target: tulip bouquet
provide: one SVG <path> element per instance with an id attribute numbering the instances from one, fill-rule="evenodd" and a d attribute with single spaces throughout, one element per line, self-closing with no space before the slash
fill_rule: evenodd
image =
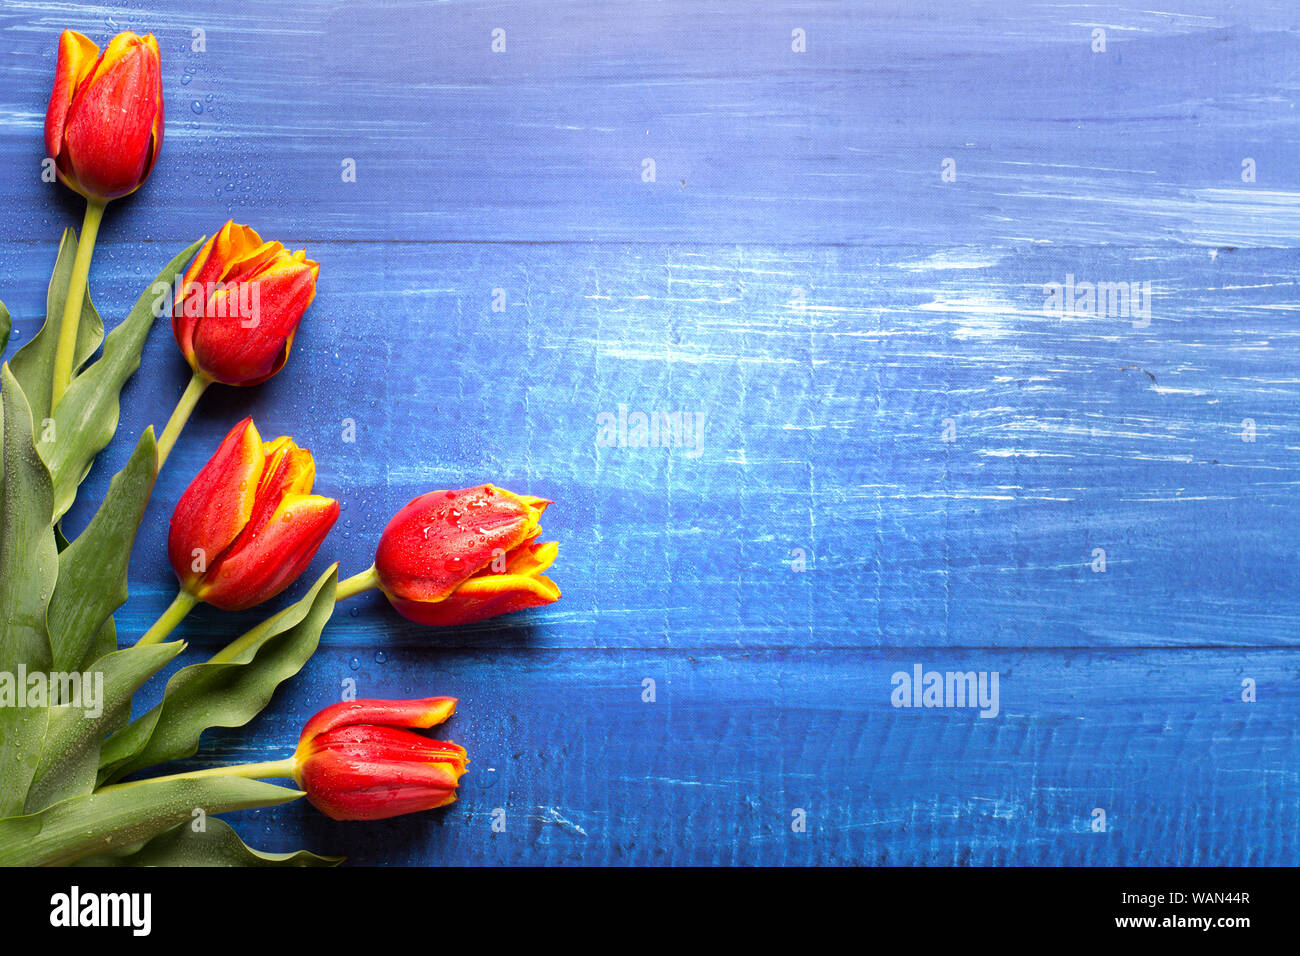
<path id="1" fill-rule="evenodd" d="M 295 752 L 284 759 L 159 775 L 153 768 L 197 754 L 205 730 L 247 725 L 310 657 L 338 602 L 370 589 L 381 589 L 398 613 L 422 625 L 453 626 L 555 602 L 560 591 L 546 575 L 558 545 L 540 542 L 540 518 L 550 502 L 489 485 L 423 494 L 400 510 L 380 535 L 372 566 L 340 581 L 333 565 L 301 597 L 208 657 L 174 671 L 153 708 L 133 714 L 132 696 L 187 648 L 170 633 L 199 601 L 227 611 L 250 608 L 285 592 L 312 561 L 340 513 L 337 500 L 313 493 L 315 459 L 288 436 L 265 441 L 250 417 L 235 424 L 174 506 L 166 548 L 178 585 L 175 601 L 143 635 L 118 635 L 112 615 L 127 601 L 128 558 L 156 479 L 202 394 L 213 384 L 252 387 L 281 372 L 314 293 L 320 264 L 231 221 L 169 261 L 123 320 L 108 335 L 87 291 L 95 240 L 107 204 L 140 188 L 158 159 L 164 128 L 159 47 L 153 37 L 119 34 L 102 50 L 80 33 L 63 32 L 45 127 L 45 148 L 60 181 L 87 200 L 81 235 L 65 231 L 50 280 L 44 326 L 0 371 L 0 864 L 177 865 L 181 864 L 318 865 L 337 861 L 309 853 L 269 854 L 251 849 L 214 814 L 280 804 L 302 797 L 335 820 L 371 820 L 440 807 L 453 801 L 468 759 L 463 748 L 422 734 L 454 714 L 456 699 L 342 700 L 307 721 Z M 139 366 L 142 347 L 155 321 L 166 313 L 192 376 L 159 437 L 147 427 L 86 528 L 69 541 L 61 524 L 97 456 L 115 437 L 121 388 Z M 0 303 L 0 354 L 9 338 L 10 316 Z"/>

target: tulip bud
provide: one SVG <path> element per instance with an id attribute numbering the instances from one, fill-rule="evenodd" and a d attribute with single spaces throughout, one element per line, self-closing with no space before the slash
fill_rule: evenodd
<path id="1" fill-rule="evenodd" d="M 294 778 L 315 807 L 334 820 L 374 820 L 441 807 L 454 801 L 460 776 L 466 772 L 466 750 L 452 743 L 430 739 L 407 728 L 428 728 L 446 720 L 455 710 L 457 699 L 443 697 L 409 701 L 357 700 L 336 704 L 316 714 L 304 727 L 294 758 Z"/>
<path id="2" fill-rule="evenodd" d="M 444 626 L 469 623 L 511 612 L 553 603 L 561 596 L 558 586 L 544 575 L 559 551 L 557 542 L 539 544 L 540 517 L 551 501 L 517 495 L 488 484 L 463 490 L 433 492 L 416 498 L 398 512 L 383 532 L 376 554 L 375 569 L 379 586 L 400 614 L 418 623 Z"/>
<path id="3" fill-rule="evenodd" d="M 103 52 L 84 35 L 65 29 L 60 38 L 55 78 L 45 122 L 45 144 L 62 182 L 91 201 L 105 202 L 134 192 L 148 177 L 163 142 L 164 110 L 158 45 L 152 34 L 142 38 L 129 31 L 116 35 Z"/>
<path id="4" fill-rule="evenodd" d="M 240 610 L 268 600 L 283 591 L 308 565 L 339 515 L 338 501 L 310 493 L 314 478 L 313 455 L 285 436 L 263 444 L 251 418 L 245 418 L 228 433 L 222 444 L 182 495 L 171 520 L 168 544 L 169 560 L 185 591 L 200 600 L 226 610 Z"/>
<path id="5" fill-rule="evenodd" d="M 183 278 L 173 309 L 173 331 L 177 342 L 193 370 L 215 381 L 238 386 L 258 385 L 276 374 L 284 365 L 303 314 L 314 298 L 319 264 L 306 258 L 305 250 L 291 254 L 280 242 L 263 242 L 257 231 L 230 221 L 201 248 Z"/>

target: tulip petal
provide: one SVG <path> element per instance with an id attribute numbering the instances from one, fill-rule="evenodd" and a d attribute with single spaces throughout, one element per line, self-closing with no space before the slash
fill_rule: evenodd
<path id="1" fill-rule="evenodd" d="M 507 553 L 503 562 L 495 560 L 476 574 L 474 578 L 490 577 L 503 574 L 512 575 L 538 576 L 546 571 L 554 562 L 558 555 L 558 542 L 537 543 L 534 536 Z"/>
<path id="2" fill-rule="evenodd" d="M 281 248 L 272 260 L 259 259 L 248 274 L 215 293 L 209 300 L 207 309 L 192 333 L 193 350 L 199 367 L 217 380 L 236 385 L 255 385 L 269 379 L 283 367 L 299 323 L 314 297 L 319 266 L 300 253 L 291 256 Z"/>
<path id="3" fill-rule="evenodd" d="M 524 495 L 526 496 L 520 496 L 520 500 L 524 502 L 530 509 L 534 513 L 535 517 L 539 519 L 549 505 L 553 504 L 552 500 L 540 498 L 535 496 Z"/>
<path id="4" fill-rule="evenodd" d="M 548 570 L 557 558 L 559 546 L 558 542 L 537 543 L 529 542 L 512 552 L 507 562 L 506 573 L 537 577 Z"/>
<path id="5" fill-rule="evenodd" d="M 93 69 L 76 90 L 65 119 L 62 149 L 56 161 L 60 169 L 90 194 L 104 200 L 121 197 L 135 190 L 142 182 L 156 154 L 157 113 L 162 109 L 160 66 L 155 44 L 151 45 L 129 31 L 113 37 Z"/>
<path id="6" fill-rule="evenodd" d="M 466 761 L 466 751 L 456 744 L 430 738 L 404 727 L 395 727 L 382 724 L 347 724 L 319 734 L 312 739 L 311 754 L 333 753 L 365 758 L 367 762 L 391 765 L 403 763 L 436 765 L 451 764 L 463 765 Z"/>
<path id="7" fill-rule="evenodd" d="M 68 111 L 77 89 L 94 68 L 99 56 L 99 48 L 93 41 L 76 31 L 64 30 L 60 37 L 54 85 L 47 111 L 44 131 L 46 148 L 49 157 L 56 160 L 62 150 L 65 127 Z"/>
<path id="8" fill-rule="evenodd" d="M 192 340 L 194 330 L 206 304 L 206 297 L 203 290 L 215 271 L 220 269 L 220 263 L 214 255 L 217 246 L 235 225 L 230 219 L 225 225 L 208 239 L 196 254 L 185 273 L 173 307 L 172 327 L 174 336 L 183 354 L 192 367 L 197 368 L 194 358 Z"/>
<path id="9" fill-rule="evenodd" d="M 553 603 L 562 596 L 559 587 L 548 577 L 518 574 L 479 575 L 467 581 L 446 599 L 436 602 L 420 602 L 390 597 L 393 607 L 405 617 L 417 623 L 435 626 L 452 626 L 468 624 L 505 614 Z"/>
<path id="10" fill-rule="evenodd" d="M 202 246 L 182 279 L 181 292 L 173 310 L 173 332 L 182 351 L 193 367 L 197 368 L 194 358 L 193 334 L 199 320 L 207 312 L 210 294 L 214 287 L 226 281 L 231 272 L 239 268 L 239 263 L 256 250 L 265 249 L 273 254 L 279 243 L 264 243 L 259 235 L 250 227 L 235 223 L 232 218 Z"/>
<path id="11" fill-rule="evenodd" d="M 158 92 L 157 110 L 151 135 L 148 157 L 145 164 L 142 179 L 147 178 L 150 174 L 156 162 L 164 138 L 165 126 L 165 105 L 160 85 Z M 161 63 L 160 53 L 156 39 L 150 34 L 143 37 L 143 42 L 151 50 L 153 57 Z"/>
<path id="12" fill-rule="evenodd" d="M 290 254 L 279 242 L 264 242 L 255 230 L 231 220 L 205 245 L 187 271 L 173 314 L 173 332 L 187 360 L 194 369 L 222 383 L 241 386 L 257 385 L 276 374 L 284 364 L 303 314 L 314 298 L 319 264 L 306 258 L 305 250 Z"/>
<path id="13" fill-rule="evenodd" d="M 193 592 L 205 572 L 234 541 L 247 524 L 252 514 L 258 482 L 264 463 L 261 440 L 251 418 L 245 418 L 231 429 L 218 449 L 183 494 L 172 516 L 169 532 L 168 547 L 170 563 L 184 587 Z M 198 558 L 201 570 L 194 569 Z"/>
<path id="14" fill-rule="evenodd" d="M 337 703 L 317 713 L 305 726 L 300 737 L 299 748 L 321 734 L 346 726 L 363 725 L 424 729 L 443 723 L 455 712 L 458 699 L 453 697 L 430 697 L 412 700 L 359 699 Z"/>
<path id="15" fill-rule="evenodd" d="M 224 610 L 241 610 L 263 602 L 279 594 L 306 569 L 338 517 L 340 510 L 337 500 L 315 495 L 285 495 L 264 523 L 256 524 L 251 520 L 239 536 L 208 570 L 193 592 L 196 597 Z M 258 502 L 255 507 L 260 513 L 262 503 Z"/>
<path id="16" fill-rule="evenodd" d="M 285 436 L 263 444 L 249 418 L 234 428 L 214 457 L 186 491 L 174 517 L 168 553 L 185 589 L 196 597 L 222 609 L 237 610 L 253 606 L 277 595 L 305 570 L 339 515 L 339 506 L 336 500 L 310 494 L 314 478 L 314 462 L 310 453 Z M 190 557 L 197 548 L 205 555 L 205 566 L 193 567 Z"/>
<path id="17" fill-rule="evenodd" d="M 259 235 L 249 227 L 235 223 L 232 218 L 203 245 L 184 276 L 184 286 L 195 283 L 204 288 L 221 281 L 251 243 L 254 247 L 263 245 Z"/>
<path id="18" fill-rule="evenodd" d="M 271 442 L 263 444 L 263 451 L 265 464 L 256 490 L 256 501 L 247 526 L 248 532 L 256 534 L 270 522 L 286 497 L 310 495 L 314 481 L 314 460 L 309 450 L 299 448 L 288 436 L 282 436 Z"/>
<path id="19" fill-rule="evenodd" d="M 301 760 L 296 777 L 315 807 L 334 820 L 376 820 L 445 806 L 455 800 L 458 781 L 465 771 L 466 752 L 454 743 L 431 740 L 411 731 L 380 726 L 347 726 L 316 737 L 309 754 Z"/>
<path id="20" fill-rule="evenodd" d="M 392 599 L 423 603 L 443 600 L 467 579 L 489 564 L 495 556 L 508 552 L 536 534 L 537 514 L 521 497 L 489 484 L 463 490 L 432 492 L 412 500 L 388 523 L 378 546 L 375 565 L 383 591 Z"/>

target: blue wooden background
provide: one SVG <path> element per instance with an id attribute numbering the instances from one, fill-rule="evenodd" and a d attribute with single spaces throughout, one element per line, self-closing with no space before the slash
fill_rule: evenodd
<path id="1" fill-rule="evenodd" d="M 316 453 L 319 490 L 343 499 L 344 514 L 313 568 L 364 569 L 386 517 L 418 492 L 487 481 L 555 499 L 544 529 L 561 544 L 558 606 L 448 632 L 408 626 L 372 594 L 339 611 L 312 662 L 249 728 L 213 734 L 193 765 L 284 756 L 304 719 L 355 680 L 362 696 L 459 695 L 462 709 L 447 727 L 473 758 L 459 803 L 444 811 L 374 824 L 332 824 L 303 803 L 234 820 L 254 846 L 345 853 L 356 863 L 1295 864 L 1300 856 L 1300 662 L 1295 557 L 1300 374 L 1296 242 L 1300 232 L 1300 10 L 1291 2 L 1016 2 L 727 3 L 423 2 L 73 5 L 9 0 L 0 5 L 0 293 L 15 316 L 17 348 L 36 330 L 59 231 L 80 221 L 80 201 L 39 179 L 43 121 L 59 29 L 73 26 L 100 42 L 122 28 L 157 34 L 163 53 L 169 127 L 158 168 L 138 195 L 110 207 L 90 286 L 110 326 L 173 252 L 233 216 L 321 261 L 320 287 L 285 372 L 258 390 L 211 389 L 165 470 L 137 545 L 120 635 L 133 639 L 174 593 L 163 545 L 172 503 L 233 421 L 250 412 L 265 436 L 290 433 Z M 68 522 L 79 529 L 144 425 L 164 422 L 187 370 L 161 324 L 125 397 L 123 423 Z M 892 708 L 890 674 L 912 667 L 999 671 L 1001 714 Z M 1152 282 L 1151 324 L 1046 312 L 1044 284 L 1081 280 Z M 701 449 L 598 447 L 597 418 L 619 409 L 705 415 Z M 182 626 L 192 660 L 261 616 L 201 609 Z"/>

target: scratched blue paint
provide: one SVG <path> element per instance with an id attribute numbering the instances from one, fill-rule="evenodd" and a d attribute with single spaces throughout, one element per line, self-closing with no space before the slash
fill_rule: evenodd
<path id="1" fill-rule="evenodd" d="M 108 215 L 90 286 L 110 324 L 174 250 L 233 216 L 320 259 L 321 285 L 287 370 L 259 390 L 210 392 L 163 473 L 133 558 L 131 602 L 117 617 L 124 638 L 141 632 L 172 596 L 162 545 L 171 504 L 233 420 L 252 413 L 264 434 L 291 433 L 317 453 L 318 488 L 345 501 L 342 520 L 313 568 L 363 569 L 386 517 L 418 492 L 488 480 L 555 499 L 546 530 L 562 542 L 556 607 L 458 630 L 428 633 L 366 596 L 332 620 L 319 653 L 251 727 L 212 734 L 191 765 L 278 757 L 348 678 L 367 696 L 460 695 L 464 704 L 448 730 L 473 756 L 461 802 L 444 812 L 367 826 L 330 823 L 302 804 L 237 816 L 253 845 L 341 852 L 362 863 L 1295 864 L 1300 857 L 1294 503 L 1300 385 L 1294 278 L 1300 199 L 1295 93 L 1300 86 L 1300 12 L 1290 3 L 1113 3 L 831 4 L 783 0 L 751 13 L 729 4 L 288 3 L 200 13 L 173 2 L 85 7 L 18 1 L 0 8 L 1 295 L 14 313 L 18 346 L 37 328 L 58 231 L 80 213 L 63 189 L 39 184 L 40 131 L 58 29 L 155 31 L 167 59 L 168 141 L 150 184 Z M 157 329 L 125 397 L 120 437 L 94 471 L 68 525 L 80 528 L 143 426 L 165 420 L 186 372 L 165 329 Z M 914 665 L 1000 673 L 1000 714 L 892 708 L 891 675 Z M 1150 321 L 1048 312 L 1044 285 L 1076 281 L 1152 283 Z M 703 415 L 700 449 L 602 447 L 597 421 L 620 410 Z M 199 610 L 181 628 L 198 655 L 261 616 Z M 506 29 L 506 53 L 489 52 L 494 27 Z M 190 51 L 193 28 L 206 29 L 207 53 Z M 1106 810 L 1108 832 L 1090 831 L 1094 808 Z M 357 182 L 341 182 L 342 160 L 356 160 Z M 791 51 L 793 29 L 806 30 L 807 53 Z"/>

